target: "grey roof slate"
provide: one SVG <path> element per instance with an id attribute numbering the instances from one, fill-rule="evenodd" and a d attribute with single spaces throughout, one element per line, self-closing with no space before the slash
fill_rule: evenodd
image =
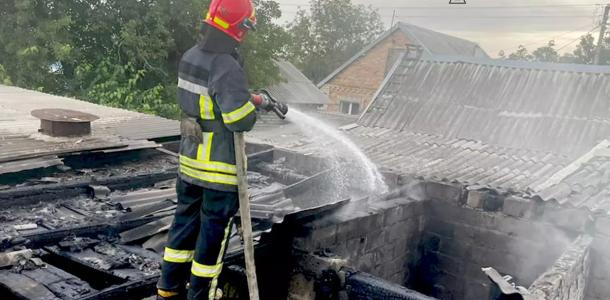
<path id="1" fill-rule="evenodd" d="M 517 191 L 525 191 L 533 184 L 544 181 L 570 163 L 570 159 L 562 155 L 494 146 L 477 141 L 457 138 L 450 138 L 429 134 L 380 128 L 373 128 L 360 126 L 348 131 L 349 136 L 359 145 L 374 162 L 387 169 L 403 174 L 418 176 L 426 179 L 449 182 L 457 182 L 468 185 L 489 187 Z"/>
<path id="2" fill-rule="evenodd" d="M 281 60 L 276 62 L 276 63 L 280 70 L 280 74 L 282 82 L 267 88 L 278 100 L 288 104 L 329 104 L 330 101 L 328 97 L 323 93 L 303 74 L 293 65 L 289 62 Z"/>
<path id="3" fill-rule="evenodd" d="M 453 138 L 477 140 L 487 144 L 511 148 L 557 153 L 576 158 L 610 135 L 610 68 L 557 64 L 531 64 L 518 62 L 434 57 L 421 60 L 404 59 L 359 121 L 362 126 L 386 128 L 401 131 L 411 131 Z"/>
<path id="4" fill-rule="evenodd" d="M 610 144 L 607 140 L 610 133 L 610 67 L 486 60 L 467 58 L 428 56 L 421 60 L 404 59 L 400 62 L 358 122 L 359 126 L 349 131 L 350 136 L 378 163 L 399 172 L 444 181 L 516 191 L 546 201 L 553 200 L 563 205 L 593 210 L 610 211 Z"/>
<path id="5" fill-rule="evenodd" d="M 39 92 L 13 87 L 0 85 L 0 136 L 17 135 L 31 135 L 37 132 L 40 122 L 30 114 L 32 110 L 46 108 L 58 108 L 75 110 L 97 115 L 100 119 L 92 123 L 92 130 L 94 135 L 115 135 L 130 139 L 155 139 L 175 136 L 179 136 L 179 125 L 177 121 L 154 116 L 95 104 L 65 97 L 56 96 Z"/>
<path id="6" fill-rule="evenodd" d="M 580 207 L 584 207 L 593 211 L 602 211 L 606 212 L 610 211 L 610 143 L 604 140 L 591 151 L 564 168 L 546 182 L 539 186 L 532 187 L 532 194 L 537 196 L 546 201 L 553 200 L 565 206 Z"/>
<path id="7" fill-rule="evenodd" d="M 399 30 L 404 33 L 413 45 L 421 47 L 425 55 L 451 55 L 469 57 L 473 57 L 481 59 L 489 58 L 486 52 L 477 44 L 473 42 L 417 26 L 403 22 L 399 22 L 393 27 L 364 48 L 324 79 L 316 86 L 321 87 L 327 83 L 358 59 L 364 56 L 372 49 L 395 32 Z"/>

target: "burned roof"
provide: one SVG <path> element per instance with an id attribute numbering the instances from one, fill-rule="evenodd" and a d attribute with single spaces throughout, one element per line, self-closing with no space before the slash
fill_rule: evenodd
<path id="1" fill-rule="evenodd" d="M 477 44 L 473 42 L 453 36 L 403 22 L 397 24 L 359 52 L 318 84 L 318 87 L 321 87 L 327 83 L 360 58 L 365 55 L 376 46 L 396 32 L 399 31 L 405 34 L 412 46 L 419 46 L 426 55 L 453 55 L 480 58 L 489 58 L 486 52 Z"/>
<path id="2" fill-rule="evenodd" d="M 278 100 L 288 104 L 313 104 L 320 105 L 329 104 L 330 101 L 328 97 L 323 93 L 303 74 L 292 64 L 289 61 L 281 60 L 276 62 L 276 63 L 280 70 L 281 82 L 272 86 L 267 88 Z"/>
<path id="3" fill-rule="evenodd" d="M 420 60 L 404 59 L 396 69 L 371 105 L 360 119 L 359 124 L 368 127 L 375 127 L 429 134 L 450 138 L 470 139 L 501 147 L 556 153 L 575 158 L 581 155 L 610 134 L 610 104 L 607 100 L 610 96 L 610 68 L 575 65 L 531 63 L 503 61 L 479 60 L 463 58 L 433 57 Z"/>

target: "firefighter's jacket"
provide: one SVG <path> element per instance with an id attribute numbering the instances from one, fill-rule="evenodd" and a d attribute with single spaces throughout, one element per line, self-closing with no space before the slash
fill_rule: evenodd
<path id="1" fill-rule="evenodd" d="M 191 49 L 183 56 L 179 67 L 178 100 L 183 113 L 188 117 L 182 120 L 182 136 L 180 148 L 180 175 L 183 180 L 202 187 L 220 191 L 232 192 L 237 190 L 237 183 L 233 132 L 250 131 L 256 122 L 255 106 L 250 102 L 251 96 L 249 91 L 245 73 L 239 62 L 229 54 L 205 52 L 197 46 Z"/>

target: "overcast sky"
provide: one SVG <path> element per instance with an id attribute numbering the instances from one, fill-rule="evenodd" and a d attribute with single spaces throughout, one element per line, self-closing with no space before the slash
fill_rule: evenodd
<path id="1" fill-rule="evenodd" d="M 355 3 L 371 5 L 378 9 L 387 27 L 391 25 L 393 12 L 396 11 L 396 21 L 402 21 L 450 34 L 477 42 L 492 56 L 496 56 L 501 49 L 509 53 L 514 51 L 521 43 L 531 50 L 544 45 L 550 40 L 554 38 L 559 48 L 564 47 L 562 51 L 572 51 L 579 36 L 590 31 L 600 23 L 603 8 L 601 0 L 467 0 L 468 5 L 448 5 L 449 0 L 351 0 Z M 307 8 L 309 0 L 275 0 L 280 3 L 283 13 L 282 23 L 290 21 L 294 16 L 299 6 Z M 593 35 L 597 37 L 597 29 Z"/>

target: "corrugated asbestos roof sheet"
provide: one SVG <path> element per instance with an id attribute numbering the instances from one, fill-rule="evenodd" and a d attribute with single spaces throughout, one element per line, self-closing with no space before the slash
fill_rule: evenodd
<path id="1" fill-rule="evenodd" d="M 275 62 L 279 68 L 282 81 L 278 84 L 267 88 L 278 100 L 288 104 L 329 104 L 330 101 L 328 97 L 323 93 L 303 74 L 293 65 L 290 63 L 284 60 Z"/>
<path id="2" fill-rule="evenodd" d="M 574 207 L 585 207 L 593 211 L 610 211 L 610 143 L 607 141 L 602 141 L 598 146 L 557 173 L 541 185 L 532 187 L 534 194 L 547 201 L 554 200 L 563 205 L 568 205 Z"/>
<path id="3" fill-rule="evenodd" d="M 485 51 L 476 43 L 463 39 L 420 27 L 402 22 L 397 23 L 397 24 L 351 58 L 319 83 L 317 86 L 320 87 L 327 83 L 349 66 L 367 53 L 377 45 L 390 36 L 398 30 L 404 33 L 412 44 L 412 45 L 421 47 L 425 55 L 449 55 L 469 57 L 473 57 L 481 59 L 488 59 L 489 57 Z"/>
<path id="4" fill-rule="evenodd" d="M 477 140 L 487 144 L 503 147 L 557 153 L 576 158 L 610 135 L 610 69 L 606 67 L 585 67 L 577 65 L 530 64 L 496 61 L 476 61 L 472 59 L 435 59 L 415 60 L 405 59 L 391 76 L 373 103 L 358 122 L 364 126 L 416 132 L 452 138 Z"/>
<path id="5" fill-rule="evenodd" d="M 97 115 L 100 119 L 92 123 L 93 135 L 116 135 L 130 139 L 149 139 L 179 136 L 179 125 L 177 121 L 166 119 L 159 117 L 93 104 L 88 102 L 31 91 L 19 88 L 0 85 L 0 136 L 15 135 L 28 135 L 36 133 L 40 125 L 40 121 L 30 115 L 31 110 L 46 108 L 58 108 L 75 110 Z"/>
<path id="6" fill-rule="evenodd" d="M 470 185 L 483 186 L 508 190 L 523 191 L 528 189 L 530 185 L 545 181 L 548 177 L 565 167 L 570 161 L 567 157 L 558 155 L 493 146 L 476 141 L 463 139 L 449 138 L 427 134 L 379 128 L 369 128 L 360 126 L 349 131 L 349 135 L 366 153 L 373 161 L 381 166 L 399 173 L 420 176 L 427 179 L 460 183 Z"/>
<path id="7" fill-rule="evenodd" d="M 417 41 L 416 45 L 421 46 L 425 53 L 433 55 L 456 55 L 479 58 L 489 58 L 486 52 L 477 44 L 473 42 L 453 36 L 410 24 L 401 22 L 397 25 L 402 32 L 406 33 L 410 41 Z"/>

